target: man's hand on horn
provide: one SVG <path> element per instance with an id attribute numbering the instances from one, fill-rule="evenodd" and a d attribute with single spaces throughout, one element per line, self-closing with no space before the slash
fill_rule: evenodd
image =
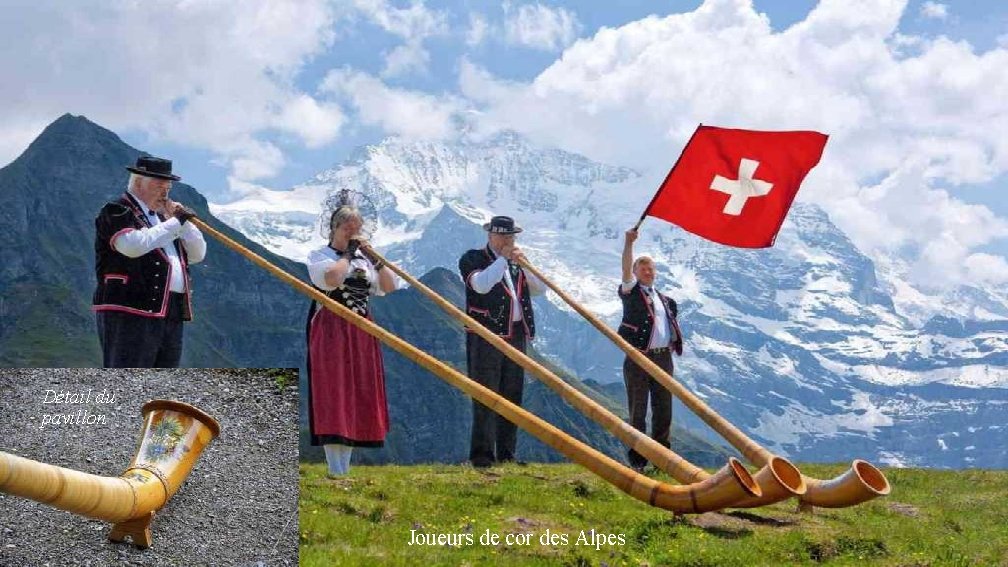
<path id="1" fill-rule="evenodd" d="M 179 220 L 183 224 L 190 219 L 196 216 L 194 211 L 183 205 L 170 199 L 166 199 L 164 207 L 164 213 L 168 216 L 173 216 Z"/>
<path id="2" fill-rule="evenodd" d="M 508 251 L 504 255 L 511 261 L 520 264 L 526 261 L 526 257 L 523 251 L 518 247 L 513 245 L 508 247 Z"/>

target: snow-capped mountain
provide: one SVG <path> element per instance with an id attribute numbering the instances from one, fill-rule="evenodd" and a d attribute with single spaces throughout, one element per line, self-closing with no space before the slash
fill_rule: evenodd
<path id="1" fill-rule="evenodd" d="M 841 460 L 857 456 L 902 465 L 1006 467 L 1008 463 L 1004 434 L 1008 426 L 1008 297 L 1003 290 L 963 288 L 937 295 L 914 288 L 901 277 L 906 272 L 898 258 L 869 259 L 814 205 L 795 204 L 772 250 L 742 250 L 712 244 L 659 221 L 647 220 L 636 249 L 657 259 L 663 289 L 678 300 L 687 341 L 686 354 L 676 361 L 678 377 L 733 422 L 783 453 L 805 460 Z M 601 164 L 562 150 L 537 148 L 511 132 L 490 139 L 449 143 L 413 142 L 391 139 L 361 149 L 342 164 L 289 191 L 258 190 L 237 201 L 211 207 L 216 215 L 274 252 L 299 260 L 324 242 L 318 231 L 318 217 L 325 195 L 343 186 L 367 193 L 378 209 L 379 225 L 372 241 L 390 258 L 417 275 L 440 265 L 455 270 L 459 255 L 486 242 L 480 224 L 494 214 L 511 214 L 525 230 L 518 239 L 533 263 L 577 299 L 615 325 L 620 309 L 616 293 L 623 231 L 635 222 L 656 185 L 631 169 Z M 622 353 L 551 295 L 537 303 L 541 326 L 538 348 L 582 378 L 606 382 L 621 381 Z M 678 408 L 674 417 L 700 430 L 706 427 Z"/>

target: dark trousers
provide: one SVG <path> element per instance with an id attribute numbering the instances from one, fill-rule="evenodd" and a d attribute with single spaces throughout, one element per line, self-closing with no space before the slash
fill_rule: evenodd
<path id="1" fill-rule="evenodd" d="M 627 356 L 624 361 L 623 369 L 627 395 L 631 426 L 642 432 L 646 432 L 646 419 L 649 397 L 652 415 L 651 438 L 666 447 L 670 447 L 672 394 Z M 648 359 L 667 371 L 671 375 L 673 371 L 672 355 L 668 348 L 661 353 L 645 353 Z M 647 459 L 632 449 L 628 453 L 628 460 L 633 467 L 644 467 L 647 463 Z"/>
<path id="2" fill-rule="evenodd" d="M 178 368 L 182 353 L 183 329 L 182 310 L 186 295 L 179 293 L 170 293 L 168 313 L 164 318 L 145 317 L 117 311 L 100 311 L 96 313 L 96 323 L 99 340 L 103 351 L 103 366 L 107 368 Z"/>
<path id="3" fill-rule="evenodd" d="M 480 384 L 501 395 L 508 400 L 518 405 L 522 403 L 524 380 L 524 369 L 473 332 L 467 334 L 467 362 L 468 376 Z M 517 427 L 482 404 L 473 400 L 473 418 L 471 439 L 470 460 L 475 466 L 487 466 L 495 462 L 511 461 L 515 460 Z M 514 335 L 507 342 L 522 352 L 526 351 L 526 338 L 524 328 L 516 323 Z"/>

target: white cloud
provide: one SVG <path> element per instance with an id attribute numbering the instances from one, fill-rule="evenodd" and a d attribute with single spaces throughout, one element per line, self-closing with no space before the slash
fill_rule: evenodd
<path id="1" fill-rule="evenodd" d="M 332 43 L 333 12 L 329 3 L 320 0 L 286 3 L 257 0 L 237 4 L 178 1 L 160 3 L 156 11 L 141 3 L 72 2 L 34 2 L 6 8 L 0 29 L 6 45 L 21 47 L 0 52 L 0 66 L 8 79 L 0 89 L 0 116 L 5 136 L 23 135 L 25 139 L 8 143 L 23 148 L 43 125 L 66 112 L 84 115 L 116 131 L 141 130 L 158 139 L 218 151 L 237 177 L 274 175 L 284 161 L 278 150 L 256 140 L 256 134 L 276 128 L 312 145 L 333 137 L 341 124 L 338 108 L 323 106 L 292 86 L 293 78 L 306 61 Z M 322 122 L 308 126 L 301 124 L 297 116 L 314 109 L 312 116 Z M 15 156 L 5 153 L 0 159 L 10 159 Z"/>
<path id="2" fill-rule="evenodd" d="M 935 281 L 927 272 L 943 266 L 943 285 L 1004 277 L 1007 273 L 976 249 L 1008 235 L 1005 221 L 985 207 L 966 204 L 954 197 L 957 184 L 987 182 L 1008 171 L 1008 110 L 1003 101 L 1008 99 L 1008 51 L 1004 47 L 978 53 L 970 44 L 942 38 L 909 40 L 897 32 L 906 0 L 822 0 L 805 20 L 777 33 L 748 0 L 708 0 L 693 12 L 643 19 L 581 39 L 528 84 L 503 81 L 465 60 L 460 67 L 459 90 L 481 110 L 478 125 L 482 132 L 511 127 L 543 143 L 578 151 L 603 161 L 630 165 L 645 170 L 656 186 L 698 123 L 769 130 L 812 129 L 831 134 L 822 163 L 809 177 L 799 198 L 822 204 L 863 249 L 880 253 L 913 250 L 916 281 Z M 899 52 L 912 42 L 913 56 Z"/>
<path id="3" fill-rule="evenodd" d="M 488 34 L 490 27 L 486 19 L 481 15 L 474 13 L 470 13 L 469 18 L 469 26 L 466 35 L 466 44 L 472 47 L 482 44 Z"/>
<path id="4" fill-rule="evenodd" d="M 447 32 L 447 25 L 445 16 L 442 12 L 428 9 L 422 1 L 415 1 L 407 8 L 395 8 L 386 0 L 354 0 L 354 6 L 371 21 L 389 33 L 400 37 L 405 40 L 418 40 Z"/>
<path id="5" fill-rule="evenodd" d="M 936 2 L 928 0 L 921 4 L 920 13 L 923 17 L 932 19 L 945 20 L 948 16 L 948 5 L 943 3 Z"/>
<path id="6" fill-rule="evenodd" d="M 396 47 L 387 54 L 384 68 L 382 72 L 382 77 L 393 77 L 405 75 L 412 72 L 421 73 L 426 71 L 430 60 L 429 53 L 419 43 L 411 41 Z"/>
<path id="7" fill-rule="evenodd" d="M 415 0 L 407 8 L 397 8 L 389 4 L 388 0 L 354 0 L 354 7 L 370 21 L 388 33 L 400 37 L 405 42 L 391 50 L 385 55 L 385 64 L 382 75 L 386 77 L 400 76 L 409 73 L 421 73 L 426 72 L 430 57 L 423 43 L 429 37 L 446 34 L 448 29 L 446 16 L 443 12 L 427 8 L 421 0 Z"/>
<path id="8" fill-rule="evenodd" d="M 285 165 L 286 161 L 281 151 L 274 144 L 253 140 L 248 140 L 234 144 L 230 149 L 235 157 L 231 159 L 232 177 L 238 180 L 251 180 L 265 178 L 274 175 Z"/>
<path id="9" fill-rule="evenodd" d="M 346 100 L 357 112 L 357 117 L 362 123 L 380 127 L 387 133 L 414 139 L 443 139 L 453 137 L 457 131 L 457 117 L 462 108 L 460 101 L 447 97 L 439 97 L 414 91 L 389 87 L 379 79 L 365 73 L 349 69 L 337 69 L 329 72 L 320 87 L 320 91 L 329 93 Z"/>
<path id="10" fill-rule="evenodd" d="M 565 47 L 574 41 L 580 28 L 576 15 L 572 12 L 561 7 L 551 8 L 538 3 L 521 5 L 514 9 L 509 3 L 505 3 L 506 20 L 504 26 L 505 38 L 511 43 L 545 51 L 554 51 Z"/>
<path id="11" fill-rule="evenodd" d="M 1008 271 L 1000 270 L 997 265 L 983 266 L 982 260 L 991 255 L 974 253 L 974 249 L 1000 238 L 1008 238 L 1008 220 L 998 217 L 987 207 L 965 203 L 952 197 L 948 191 L 933 187 L 937 183 L 929 176 L 927 160 L 911 157 L 876 184 L 854 189 L 855 183 L 834 178 L 838 186 L 851 189 L 824 201 L 835 219 L 872 256 L 884 256 L 902 251 L 909 252 L 909 277 L 922 287 L 932 289 L 968 282 L 986 284 L 1008 282 Z"/>
<path id="12" fill-rule="evenodd" d="M 335 140 L 345 121 L 344 114 L 337 105 L 329 103 L 321 103 L 310 96 L 303 94 L 299 94 L 291 99 L 283 108 L 275 123 L 277 128 L 298 134 L 308 148 L 317 148 Z"/>
<path id="13" fill-rule="evenodd" d="M 969 274 L 971 280 L 996 285 L 1008 282 L 1008 262 L 1004 257 L 983 253 L 973 253 L 966 257 L 962 264 Z"/>

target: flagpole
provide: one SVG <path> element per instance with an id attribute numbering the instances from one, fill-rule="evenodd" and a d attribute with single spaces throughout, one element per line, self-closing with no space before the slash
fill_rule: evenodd
<path id="1" fill-rule="evenodd" d="M 697 127 L 681 151 L 676 161 L 673 165 L 666 177 L 660 185 L 658 190 L 653 197 L 635 225 L 634 225 L 633 230 L 637 230 L 641 225 L 645 219 L 651 207 L 657 199 L 661 191 L 661 189 L 670 178 L 681 160 L 686 148 L 687 148 L 695 137 L 701 126 L 702 128 L 702 123 L 699 123 Z"/>

